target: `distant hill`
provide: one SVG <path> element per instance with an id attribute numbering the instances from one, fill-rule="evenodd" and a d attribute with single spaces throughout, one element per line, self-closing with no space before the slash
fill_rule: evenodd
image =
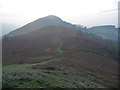
<path id="1" fill-rule="evenodd" d="M 14 30 L 17 29 L 18 26 L 6 23 L 2 23 L 2 36 L 5 35 Z"/>
<path id="2" fill-rule="evenodd" d="M 86 32 L 87 32 L 98 36 L 104 39 L 113 40 L 114 41 L 118 41 L 118 28 L 114 28 L 116 27 L 111 25 L 108 25 L 104 26 L 97 26 L 90 28 L 89 28 L 83 31 Z"/>

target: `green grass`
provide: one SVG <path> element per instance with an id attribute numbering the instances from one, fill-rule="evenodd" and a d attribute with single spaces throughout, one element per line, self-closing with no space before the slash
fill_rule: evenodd
<path id="1" fill-rule="evenodd" d="M 64 52 L 62 49 L 63 43 L 65 42 L 61 41 L 60 42 L 60 43 L 57 49 L 57 51 L 58 53 L 63 54 Z"/>
<path id="2" fill-rule="evenodd" d="M 39 63 L 25 64 L 16 64 L 3 66 L 3 70 L 6 71 L 20 71 L 27 70 L 31 69 L 34 65 L 44 65 L 49 63 L 53 61 L 56 61 L 61 60 L 65 57 L 61 57 L 61 58 L 52 59 L 45 61 L 39 62 Z"/>
<path id="3" fill-rule="evenodd" d="M 3 76 L 3 87 L 5 88 L 7 86 L 13 88 L 11 87 L 16 88 L 90 88 L 86 85 L 94 85 L 103 87 L 105 86 L 95 81 L 90 79 L 90 76 L 89 76 L 85 74 L 79 74 L 79 73 L 77 74 L 70 71 L 66 69 L 61 70 L 55 67 L 53 68 L 56 70 L 52 70 L 51 69 L 52 73 L 45 73 L 42 71 L 47 71 L 49 70 L 50 72 L 50 69 L 32 69 L 31 67 L 31 70 L 25 71 L 19 71 L 21 72 L 15 71 L 6 71 Z M 84 79 L 84 84 L 81 84 L 81 83 Z M 64 73 L 66 72 L 67 74 Z"/>
<path id="4" fill-rule="evenodd" d="M 61 60 L 65 57 L 62 57 L 63 58 L 50 59 L 52 60 L 44 61 L 37 64 L 41 65 L 48 64 L 49 62 Z"/>
<path id="5" fill-rule="evenodd" d="M 50 67 L 38 69 L 33 69 L 32 67 L 35 65 L 42 65 L 49 64 L 49 62 L 60 60 L 61 60 L 65 57 L 61 57 L 61 58 L 52 59 L 47 61 L 43 61 L 38 63 L 28 64 L 22 64 L 8 65 L 3 67 L 3 72 L 4 70 L 3 77 L 3 88 L 9 87 L 10 88 L 90 88 L 87 85 L 95 85 L 99 87 L 104 87 L 104 85 L 95 80 L 91 80 L 92 76 L 85 74 L 75 73 L 67 69 L 59 67 L 55 67 L 53 66 L 52 68 Z M 46 73 L 45 71 L 51 71 L 50 73 Z M 84 81 L 84 84 L 82 84 L 82 81 Z M 91 87 L 93 86 L 89 86 Z"/>
<path id="6" fill-rule="evenodd" d="M 63 54 L 65 52 L 59 48 L 57 48 L 57 52 L 60 52 L 58 53 Z"/>
<path id="7" fill-rule="evenodd" d="M 11 65 L 3 66 L 3 71 L 21 71 L 22 69 L 22 71 L 31 67 L 32 67 L 32 64 L 13 64 L 15 65 Z"/>

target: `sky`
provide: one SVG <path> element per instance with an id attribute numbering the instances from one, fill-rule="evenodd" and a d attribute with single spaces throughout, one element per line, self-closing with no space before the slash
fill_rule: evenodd
<path id="1" fill-rule="evenodd" d="M 50 15 L 55 15 L 59 17 L 65 21 L 75 24 L 78 24 L 89 27 L 100 25 L 115 25 L 117 28 L 118 24 L 118 4 L 119 0 L 0 0 L 0 21 L 11 24 L 19 26 L 22 26 L 39 18 L 41 18 Z"/>

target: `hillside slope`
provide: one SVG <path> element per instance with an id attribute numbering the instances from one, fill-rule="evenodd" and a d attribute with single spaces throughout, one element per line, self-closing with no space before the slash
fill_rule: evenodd
<path id="1" fill-rule="evenodd" d="M 80 31 L 69 29 L 65 27 L 57 26 L 49 26 L 44 28 L 30 33 L 25 35 L 14 37 L 6 39 L 3 40 L 3 62 L 5 61 L 4 58 L 4 57 L 7 58 L 6 61 L 7 59 L 6 63 L 12 62 L 13 64 L 13 61 L 7 60 L 8 59 L 14 60 L 15 57 L 15 61 L 16 62 L 17 62 L 20 60 L 16 60 L 16 58 L 21 57 L 18 59 L 22 60 L 20 58 L 28 56 L 29 57 L 34 57 L 48 55 L 54 55 L 52 56 L 59 54 L 58 52 L 57 54 L 57 49 L 59 46 L 61 42 L 63 42 L 61 48 L 67 53 L 68 51 L 68 53 L 74 50 L 74 53 L 78 51 L 78 52 L 82 51 L 85 52 L 89 52 L 97 54 L 110 58 L 110 57 L 112 58 L 116 57 L 113 55 L 117 53 L 113 52 L 117 50 L 117 48 L 115 44 L 108 41 L 103 40 L 92 35 L 85 33 L 83 33 Z M 12 54 L 15 53 L 15 55 Z"/>
<path id="2" fill-rule="evenodd" d="M 118 30 L 119 29 L 115 28 L 116 27 L 111 25 L 108 25 L 104 26 L 96 26 L 91 28 L 85 29 L 87 30 L 82 30 L 83 32 L 87 32 L 95 35 L 107 40 L 118 41 Z"/>
<path id="3" fill-rule="evenodd" d="M 91 34 L 83 33 L 80 31 L 70 29 L 65 27 L 59 26 L 49 26 L 39 30 L 29 33 L 25 35 L 18 36 L 9 38 L 3 40 L 3 65 L 12 64 L 38 63 L 40 62 L 57 58 L 61 58 L 61 60 L 54 61 L 50 61 L 50 63 L 48 64 L 45 65 L 45 67 L 48 65 L 49 67 L 53 66 L 54 67 L 64 67 L 64 68 L 72 70 L 74 72 L 81 72 L 94 75 L 98 78 L 102 79 L 104 81 L 110 85 L 114 86 L 117 85 L 117 61 L 115 61 L 115 58 L 114 53 L 116 56 L 115 52 L 117 49 L 116 45 L 113 43 L 106 40 L 103 40 L 92 35 Z M 38 65 L 33 66 L 36 68 L 41 68 L 41 65 L 38 64 Z M 109 75 L 111 76 L 107 77 L 105 77 Z M 112 78 L 115 77 L 116 79 Z M 42 66 L 43 68 L 44 66 L 44 65 Z"/>
<path id="4" fill-rule="evenodd" d="M 76 31 L 75 28 L 71 24 L 64 22 L 63 24 L 63 21 L 57 17 L 53 16 L 49 16 L 41 19 L 28 24 L 22 27 L 21 28 L 7 34 L 8 37 L 3 38 L 3 45 L 2 50 L 3 48 L 2 54 L 3 62 L 2 60 L 3 66 L 3 87 L 21 87 L 23 88 L 28 87 L 26 88 L 35 87 L 33 88 L 40 87 L 38 88 L 44 87 L 48 87 L 46 88 L 52 87 L 69 88 L 69 87 L 73 88 L 90 87 L 117 87 L 118 83 L 118 70 L 117 72 L 118 66 L 118 44 L 115 42 L 107 40 L 102 39 L 93 35 L 82 31 L 78 29 Z"/>

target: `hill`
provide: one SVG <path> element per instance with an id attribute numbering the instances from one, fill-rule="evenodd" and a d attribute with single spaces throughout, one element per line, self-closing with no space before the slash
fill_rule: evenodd
<path id="1" fill-rule="evenodd" d="M 118 41 L 118 28 L 114 28 L 116 27 L 111 25 L 107 25 L 105 26 L 96 26 L 91 28 L 85 29 L 87 30 L 82 30 L 83 32 L 87 32 L 95 35 L 107 40 Z"/>
<path id="2" fill-rule="evenodd" d="M 86 73 L 89 75 L 93 75 L 98 78 L 101 79 L 109 85 L 115 86 L 117 82 L 115 78 L 115 80 L 111 77 L 116 77 L 117 73 L 117 71 L 116 52 L 117 48 L 115 44 L 108 41 L 103 40 L 92 35 L 86 34 L 79 31 L 69 29 L 65 27 L 57 26 L 49 26 L 38 30 L 24 35 L 13 37 L 6 39 L 3 40 L 3 65 L 14 64 L 22 65 L 27 64 L 32 64 L 33 62 L 33 68 L 50 67 L 62 67 L 69 70 L 69 68 L 73 72 Z M 49 61 L 49 63 L 41 66 L 39 63 L 44 61 Z M 112 75 L 108 77 L 105 76 L 108 75 Z M 34 63 L 38 63 L 38 64 L 34 64 Z"/>
<path id="3" fill-rule="evenodd" d="M 56 18 L 52 16 L 53 17 L 49 16 L 36 21 L 35 21 L 20 28 L 8 34 L 9 37 L 3 38 L 3 75 L 4 73 L 3 82 L 3 87 L 7 86 L 10 87 L 30 87 L 32 84 L 34 88 L 39 87 L 48 87 L 46 88 L 52 87 L 69 88 L 69 87 L 73 88 L 88 87 L 108 87 L 106 88 L 113 87 L 117 87 L 118 71 L 117 73 L 118 64 L 117 59 L 118 61 L 118 56 L 117 51 L 118 53 L 117 43 L 107 40 L 102 39 L 91 34 L 80 31 L 82 30 L 77 30 L 73 29 L 72 24 L 67 24 L 71 26 L 67 27 L 64 23 L 62 26 L 63 21 L 57 17 Z M 48 21 L 49 18 L 52 22 L 52 24 L 51 25 Z M 46 24 L 41 29 L 41 27 L 43 23 Z M 34 29 L 34 26 L 38 26 L 36 27 Z M 38 21 L 40 22 L 42 23 L 38 23 Z M 46 19 L 47 21 L 44 20 Z M 58 24 L 56 23 L 59 22 Z M 39 28 L 37 27 L 40 26 Z"/>
<path id="4" fill-rule="evenodd" d="M 53 15 L 48 15 L 50 16 L 47 16 L 43 18 L 38 19 L 30 23 L 29 23 L 26 25 L 13 31 L 6 35 L 9 37 L 12 37 L 20 35 L 26 34 L 30 32 L 44 28 L 44 27 L 54 25 L 55 26 L 56 25 L 60 26 L 64 26 L 68 28 L 71 28 L 72 29 L 76 27 L 76 26 L 71 24 L 64 21 L 58 17 Z M 80 30 L 80 27 L 79 28 Z"/>
<path id="5" fill-rule="evenodd" d="M 2 23 L 2 36 L 7 34 L 13 30 L 15 30 L 18 26 L 6 23 Z"/>
<path id="6" fill-rule="evenodd" d="M 98 26 L 93 27 L 89 28 L 86 28 L 81 25 L 78 25 L 72 24 L 62 20 L 62 19 L 58 17 L 53 15 L 49 15 L 49 16 L 44 17 L 36 20 L 30 23 L 28 23 L 28 24 L 13 31 L 6 35 L 5 38 L 6 36 L 8 37 L 12 37 L 20 35 L 23 35 L 33 31 L 41 29 L 45 27 L 53 25 L 53 26 L 58 25 L 56 26 L 61 26 L 76 30 L 79 30 L 85 32 L 90 33 L 99 37 L 103 39 L 110 40 L 117 42 L 118 42 L 118 28 L 114 28 L 116 27 L 112 25 Z M 6 25 L 5 28 L 7 28 Z"/>

